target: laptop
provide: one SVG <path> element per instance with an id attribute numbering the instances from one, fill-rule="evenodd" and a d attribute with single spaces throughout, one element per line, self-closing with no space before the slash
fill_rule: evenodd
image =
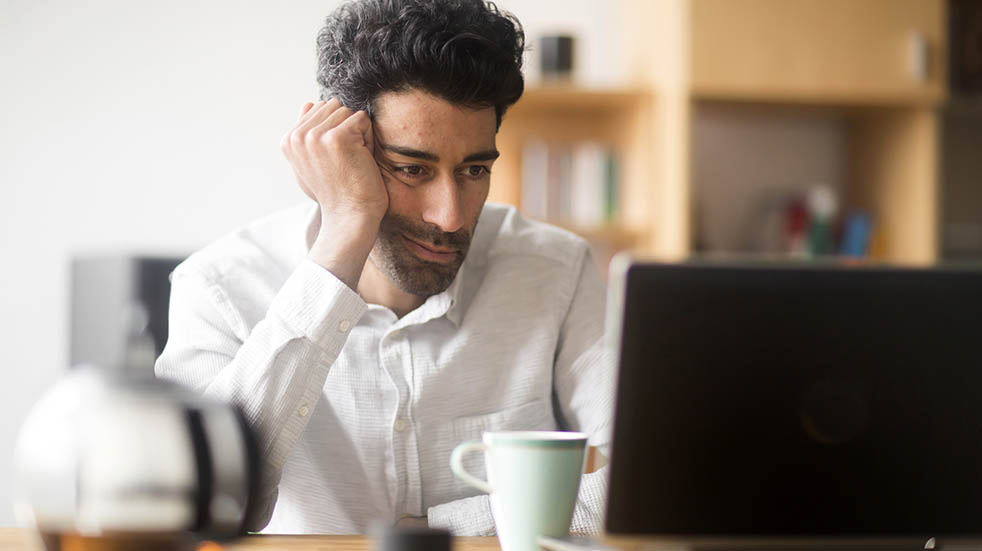
<path id="1" fill-rule="evenodd" d="M 643 263 L 620 256 L 612 265 L 607 335 L 616 355 L 619 371 L 606 519 L 607 542 L 705 549 L 795 548 L 982 549 L 982 270 L 849 267 L 834 265 L 749 265 Z"/>

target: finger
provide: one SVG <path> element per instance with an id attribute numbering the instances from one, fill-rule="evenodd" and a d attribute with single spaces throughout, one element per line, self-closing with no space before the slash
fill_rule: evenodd
<path id="1" fill-rule="evenodd" d="M 328 115 L 317 127 L 313 128 L 313 132 L 318 133 L 324 133 L 337 127 L 344 121 L 351 117 L 355 112 L 347 107 L 341 106 Z"/>
<path id="2" fill-rule="evenodd" d="M 292 132 L 296 132 L 310 127 L 313 120 L 317 118 L 318 114 L 324 110 L 326 105 L 325 101 L 321 101 L 311 104 L 311 107 L 301 114 L 297 123 Z"/>
<path id="3" fill-rule="evenodd" d="M 307 110 L 307 112 L 302 115 L 300 119 L 300 123 L 302 123 L 310 120 L 323 110 L 328 107 L 328 102 L 322 100 L 312 104 L 311 108 Z"/>
<path id="4" fill-rule="evenodd" d="M 306 133 L 320 124 L 334 111 L 341 107 L 341 103 L 334 97 L 329 100 L 320 102 L 313 107 L 306 115 L 304 119 L 296 126 L 295 131 L 302 135 Z"/>
<path id="5" fill-rule="evenodd" d="M 338 125 L 338 129 L 345 131 L 359 134 L 364 145 L 369 148 L 373 148 L 373 144 L 372 123 L 370 118 L 366 111 L 355 112 Z"/>
<path id="6" fill-rule="evenodd" d="M 308 102 L 303 105 L 298 118 L 298 123 L 302 121 L 304 117 L 310 110 L 314 106 L 314 102 Z"/>
<path id="7" fill-rule="evenodd" d="M 367 130 L 364 135 L 365 137 L 365 141 L 370 152 L 374 155 L 377 143 L 377 139 L 375 135 L 374 128 L 374 124 L 371 120 L 369 122 Z"/>

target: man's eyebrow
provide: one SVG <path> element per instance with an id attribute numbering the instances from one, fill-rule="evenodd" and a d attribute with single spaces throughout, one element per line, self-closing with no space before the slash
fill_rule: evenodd
<path id="1" fill-rule="evenodd" d="M 383 150 L 405 156 L 433 162 L 439 162 L 439 156 L 430 152 L 419 150 L 409 147 L 386 144 L 380 144 Z M 499 151 L 492 149 L 471 154 L 465 157 L 462 162 L 489 161 L 497 159 L 500 155 Z"/>
<path id="2" fill-rule="evenodd" d="M 491 161 L 497 159 L 500 154 L 496 149 L 494 150 L 488 150 L 479 152 L 466 156 L 463 160 L 464 163 L 470 162 L 481 161 Z"/>
<path id="3" fill-rule="evenodd" d="M 439 157 L 432 153 L 407 147 L 385 144 L 380 144 L 383 150 L 405 156 L 433 162 L 439 162 Z"/>

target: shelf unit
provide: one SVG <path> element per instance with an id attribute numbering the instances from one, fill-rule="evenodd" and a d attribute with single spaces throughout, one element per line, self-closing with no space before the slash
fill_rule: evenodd
<path id="1" fill-rule="evenodd" d="M 623 0 L 621 46 L 632 79 L 622 88 L 600 90 L 561 86 L 531 88 L 507 114 L 497 142 L 503 155 L 493 177 L 491 199 L 520 205 L 522 144 L 532 136 L 559 142 L 593 139 L 612 146 L 622 158 L 620 219 L 610 227 L 580 232 L 660 259 L 675 260 L 704 252 L 697 248 L 693 208 L 700 191 L 693 181 L 694 146 L 701 138 L 696 121 L 705 111 L 722 109 L 743 115 L 801 113 L 835 119 L 843 130 L 844 165 L 841 184 L 843 207 L 864 209 L 872 214 L 882 236 L 882 259 L 891 263 L 930 264 L 939 258 L 938 107 L 946 99 L 945 4 L 939 0 Z"/>
<path id="2" fill-rule="evenodd" d="M 647 194 L 653 162 L 649 154 L 651 147 L 650 139 L 653 98 L 649 92 L 638 89 L 592 89 L 556 85 L 528 88 L 520 100 L 506 114 L 496 142 L 501 155 L 493 172 L 489 200 L 508 203 L 521 207 L 522 154 L 524 145 L 532 138 L 552 144 L 570 145 L 584 141 L 597 142 L 615 151 L 618 157 L 619 169 L 619 215 L 615 223 L 596 227 L 574 227 L 563 221 L 550 221 L 582 235 L 601 246 L 619 249 L 648 247 L 646 241 L 652 230 L 646 215 L 650 206 Z"/>

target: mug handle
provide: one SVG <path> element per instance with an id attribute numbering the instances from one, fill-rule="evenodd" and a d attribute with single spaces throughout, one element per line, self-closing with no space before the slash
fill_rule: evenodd
<path id="1" fill-rule="evenodd" d="M 472 451 L 485 451 L 489 448 L 482 442 L 477 440 L 464 442 L 455 447 L 451 455 L 450 462 L 450 466 L 452 471 L 455 475 L 466 483 L 488 494 L 492 493 L 492 489 L 487 482 L 472 475 L 465 470 L 462 463 L 464 455 Z"/>

